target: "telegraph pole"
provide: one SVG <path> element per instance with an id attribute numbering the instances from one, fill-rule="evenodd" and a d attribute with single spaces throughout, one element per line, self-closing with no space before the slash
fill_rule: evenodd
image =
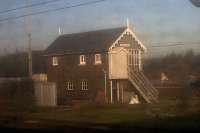
<path id="1" fill-rule="evenodd" d="M 31 41 L 31 33 L 29 33 L 28 36 L 28 67 L 29 77 L 31 80 L 32 76 L 32 54 Z"/>
<path id="2" fill-rule="evenodd" d="M 27 50 L 28 54 L 28 76 L 31 80 L 32 78 L 32 72 L 33 74 L 32 69 L 32 54 L 31 39 L 31 35 L 30 22 L 28 21 L 28 17 L 25 17 L 25 21 L 26 29 L 28 33 L 28 52 Z M 27 15 L 29 12 L 30 12 L 28 7 L 26 10 Z M 29 5 L 29 0 L 26 0 L 26 5 Z"/>

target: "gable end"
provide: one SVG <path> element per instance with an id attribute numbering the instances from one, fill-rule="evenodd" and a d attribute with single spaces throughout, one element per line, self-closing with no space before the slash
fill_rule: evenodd
<path id="1" fill-rule="evenodd" d="M 122 33 L 115 41 L 111 46 L 109 49 L 110 50 L 111 50 L 115 47 L 119 46 L 120 44 L 127 45 L 129 44 L 127 44 L 128 42 L 123 44 L 121 40 L 123 40 L 124 37 L 127 36 L 131 37 L 132 39 L 128 41 L 132 41 L 132 46 L 134 42 L 134 45 L 138 45 L 133 47 L 139 47 L 140 48 L 145 52 L 147 50 L 145 46 L 143 44 L 137 37 L 134 33 L 130 28 L 126 28 Z"/>

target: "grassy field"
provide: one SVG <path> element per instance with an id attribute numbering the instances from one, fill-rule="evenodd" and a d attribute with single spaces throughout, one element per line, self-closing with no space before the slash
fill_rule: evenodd
<path id="1" fill-rule="evenodd" d="M 156 129 L 180 131 L 200 131 L 200 107 L 198 106 L 184 105 L 167 102 L 162 104 L 152 105 L 148 105 L 144 104 L 138 105 L 103 105 L 99 106 L 87 104 L 82 104 L 78 106 L 72 107 L 67 107 L 43 108 L 33 108 L 27 111 L 16 111 L 11 108 L 7 109 L 7 111 L 2 110 L 0 115 L 1 119 L 1 125 L 8 127 L 32 127 L 36 128 L 41 127 L 62 127 L 66 126 L 81 127 L 93 127 L 114 128 L 119 129 L 121 128 L 126 129 L 131 128 Z"/>

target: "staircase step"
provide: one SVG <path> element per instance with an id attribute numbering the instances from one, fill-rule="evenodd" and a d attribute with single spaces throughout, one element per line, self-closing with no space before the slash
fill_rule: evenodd
<path id="1" fill-rule="evenodd" d="M 128 74 L 129 80 L 135 87 L 140 93 L 146 101 L 146 102 L 150 103 L 154 102 L 158 102 L 158 92 L 151 83 L 148 79 L 144 74 L 142 71 L 136 71 L 129 69 L 128 70 L 129 73 Z"/>

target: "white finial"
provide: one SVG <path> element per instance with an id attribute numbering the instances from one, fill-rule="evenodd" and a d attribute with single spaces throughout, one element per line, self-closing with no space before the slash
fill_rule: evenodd
<path id="1" fill-rule="evenodd" d="M 127 28 L 130 28 L 130 24 L 129 19 L 127 16 L 127 20 L 126 24 Z"/>
<path id="2" fill-rule="evenodd" d="M 62 31 L 60 27 L 60 25 L 58 29 L 58 34 L 61 35 L 62 35 Z"/>

